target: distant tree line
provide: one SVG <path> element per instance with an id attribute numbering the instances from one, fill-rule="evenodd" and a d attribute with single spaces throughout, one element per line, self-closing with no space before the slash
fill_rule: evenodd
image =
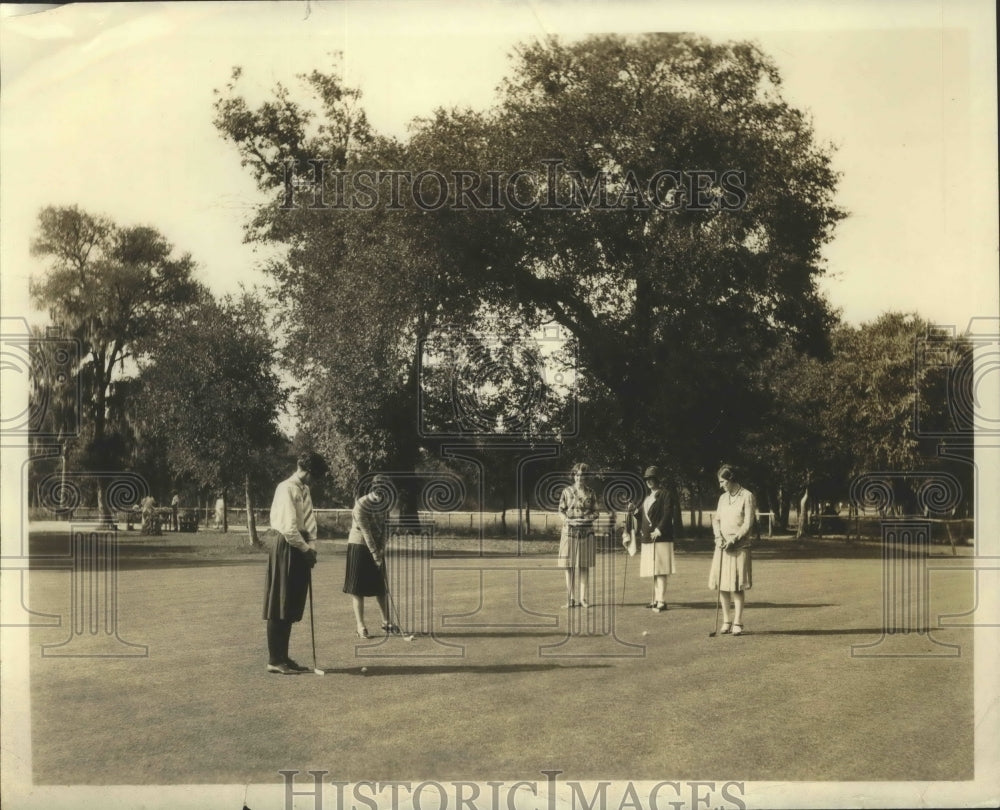
<path id="1" fill-rule="evenodd" d="M 374 469 L 398 472 L 405 512 L 418 510 L 416 471 L 473 471 L 489 483 L 465 504 L 494 510 L 522 505 L 539 477 L 581 459 L 600 469 L 638 471 L 651 462 L 666 468 L 691 509 L 715 498 L 714 471 L 723 459 L 744 464 L 761 502 L 785 527 L 792 506 L 805 512 L 822 500 L 844 501 L 852 478 L 866 471 L 929 472 L 942 467 L 931 432 L 971 435 L 949 404 L 968 379 L 952 372 L 969 357 L 970 346 L 913 315 L 890 312 L 862 326 L 844 325 L 816 286 L 825 269 L 821 251 L 846 213 L 836 205 L 832 147 L 817 142 L 807 116 L 782 99 L 780 74 L 771 59 L 750 42 L 717 43 L 693 35 L 595 36 L 569 45 L 552 39 L 517 48 L 509 75 L 486 110 L 436 109 L 399 140 L 371 128 L 358 89 L 344 85 L 337 67 L 304 75 L 295 91 L 279 84 L 268 99 L 254 106 L 241 94 L 241 69 L 216 96 L 214 123 L 267 197 L 247 225 L 247 239 L 283 248 L 269 266 L 268 306 L 251 291 L 217 300 L 191 278 L 194 264 L 149 227 L 124 227 L 74 208 L 45 208 L 32 250 L 49 264 L 31 293 L 83 351 L 76 377 L 84 392 L 80 413 L 52 406 L 47 419 L 82 425 L 80 435 L 66 442 L 72 464 L 84 470 L 139 469 L 156 485 L 238 493 L 249 509 L 264 496 L 296 447 L 309 445 L 326 455 L 334 472 L 316 502 L 348 504 L 360 477 Z M 381 170 L 400 184 L 366 207 L 315 204 L 336 199 L 338 177 Z M 520 177 L 513 204 L 462 207 L 462 195 L 499 177 Z M 671 172 L 710 169 L 696 185 L 677 183 L 678 206 L 651 205 L 642 191 Z M 447 180 L 440 207 L 421 204 L 426 188 L 409 185 L 429 169 Z M 281 436 L 277 417 L 292 402 L 301 419 L 297 438 Z M 931 339 L 952 363 L 921 364 L 915 347 Z M 735 207 L 720 177 L 739 170 L 745 198 Z M 962 482 L 971 482 L 971 466 L 958 464 Z M 615 207 L 599 205 L 603 193 L 614 196 Z M 574 206 L 545 205 L 570 195 Z M 279 366 L 294 386 L 282 388 Z"/>

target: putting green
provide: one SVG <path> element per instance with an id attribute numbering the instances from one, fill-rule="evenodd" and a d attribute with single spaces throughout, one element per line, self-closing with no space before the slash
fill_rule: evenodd
<path id="1" fill-rule="evenodd" d="M 155 540 L 189 547 L 170 555 L 124 558 L 117 577 L 117 628 L 120 639 L 149 648 L 146 657 L 79 658 L 43 656 L 39 649 L 71 638 L 71 572 L 34 569 L 30 574 L 30 607 L 63 617 L 62 626 L 33 628 L 30 656 L 33 773 L 35 784 L 134 784 L 278 782 L 280 769 L 325 769 L 336 780 L 541 779 L 543 769 L 563 770 L 563 779 L 727 779 L 796 781 L 963 780 L 973 777 L 973 663 L 971 630 L 946 629 L 881 638 L 886 621 L 881 560 L 871 554 L 804 558 L 771 549 L 756 556 L 743 637 L 708 637 L 714 623 L 713 593 L 707 589 L 708 552 L 682 550 L 668 588 L 669 611 L 658 615 L 644 608 L 652 588 L 632 560 L 622 601 L 623 554 L 600 555 L 589 609 L 566 610 L 563 575 L 548 555 L 434 558 L 423 576 L 397 588 L 396 599 L 404 616 L 422 615 L 432 635 L 358 642 L 348 597 L 341 592 L 345 560 L 340 546 L 325 543 L 314 576 L 318 660 L 327 677 L 268 675 L 260 607 L 265 556 L 249 553 L 218 560 L 198 553 L 191 536 Z M 932 627 L 940 614 L 965 612 L 974 605 L 971 572 L 948 569 L 956 558 L 934 557 L 925 599 Z M 300 663 L 312 665 L 308 617 L 292 631 L 291 655 Z M 374 632 L 379 624 L 375 600 L 368 600 L 368 625 Z M 886 657 L 880 654 L 903 650 L 921 657 Z"/>

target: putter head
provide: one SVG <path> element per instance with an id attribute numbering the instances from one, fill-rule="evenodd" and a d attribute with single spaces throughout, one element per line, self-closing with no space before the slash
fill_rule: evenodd
<path id="1" fill-rule="evenodd" d="M 318 668 L 314 668 L 313 670 L 314 674 L 322 676 L 326 674 L 325 670 Z"/>

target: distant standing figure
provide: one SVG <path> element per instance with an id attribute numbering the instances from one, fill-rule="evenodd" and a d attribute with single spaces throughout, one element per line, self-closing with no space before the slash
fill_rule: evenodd
<path id="1" fill-rule="evenodd" d="M 363 638 L 371 638 L 364 620 L 364 597 L 375 597 L 381 613 L 381 628 L 386 634 L 399 633 L 400 629 L 391 623 L 387 610 L 386 572 L 384 562 L 387 537 L 386 527 L 389 502 L 387 491 L 390 482 L 385 476 L 375 475 L 370 492 L 356 499 L 352 512 L 352 521 L 348 538 L 344 592 L 351 595 L 357 636 Z"/>
<path id="2" fill-rule="evenodd" d="M 713 527 L 716 545 L 709 577 L 709 589 L 718 590 L 723 617 L 723 624 L 719 633 L 731 633 L 737 636 L 743 634 L 743 615 L 745 603 L 745 591 L 752 587 L 752 563 L 750 547 L 756 528 L 756 502 L 752 493 L 741 485 L 739 471 L 731 465 L 725 464 L 718 471 L 719 486 L 723 491 L 713 518 Z M 730 594 L 735 612 L 731 620 L 729 608 Z"/>
<path id="3" fill-rule="evenodd" d="M 309 670 L 289 658 L 289 643 L 292 624 L 302 619 L 311 581 L 311 570 L 317 559 L 315 545 L 318 529 L 308 484 L 328 471 L 324 460 L 315 453 L 305 453 L 298 458 L 296 472 L 277 485 L 270 512 L 270 524 L 273 541 L 269 550 L 263 616 L 267 623 L 268 673 L 295 674 Z"/>
<path id="4" fill-rule="evenodd" d="M 161 534 L 159 520 L 156 511 L 156 503 L 155 499 L 151 494 L 141 500 L 141 513 L 142 519 L 141 530 L 141 534 L 146 535 L 157 535 Z"/>
<path id="5" fill-rule="evenodd" d="M 215 504 L 215 529 L 222 529 L 224 524 L 225 508 L 225 502 L 223 497 L 220 493 Z"/>
<path id="6" fill-rule="evenodd" d="M 178 492 L 174 492 L 171 500 L 172 520 L 171 530 L 179 533 L 180 529 L 179 513 L 180 507 L 180 500 Z"/>
<path id="7" fill-rule="evenodd" d="M 589 569 L 596 564 L 596 544 L 593 525 L 598 516 L 596 494 L 583 483 L 589 468 L 586 464 L 578 463 L 572 468 L 573 484 L 565 488 L 561 494 L 558 509 L 564 520 L 561 536 L 557 565 L 565 569 L 567 596 L 566 608 L 578 606 L 589 607 L 588 596 Z M 579 571 L 579 604 L 575 599 L 576 571 Z"/>
<path id="8" fill-rule="evenodd" d="M 644 480 L 649 489 L 649 493 L 642 503 L 633 507 L 633 513 L 636 517 L 640 542 L 640 577 L 653 578 L 653 595 L 648 607 L 657 613 L 667 610 L 665 595 L 668 576 L 676 573 L 676 564 L 674 550 L 673 498 L 664 486 L 664 477 L 659 467 L 651 466 L 645 470 Z"/>

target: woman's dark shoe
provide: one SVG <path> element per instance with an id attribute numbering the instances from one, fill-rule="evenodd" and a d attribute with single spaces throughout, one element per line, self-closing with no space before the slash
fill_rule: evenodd
<path id="1" fill-rule="evenodd" d="M 401 632 L 398 626 L 391 623 L 385 623 L 380 627 L 386 634 L 390 634 L 399 635 Z"/>
<path id="2" fill-rule="evenodd" d="M 357 637 L 365 639 L 370 639 L 371 635 L 366 627 L 360 629 L 356 631 Z"/>
<path id="3" fill-rule="evenodd" d="M 267 664 L 267 672 L 272 674 L 295 675 L 299 674 L 301 670 L 291 667 L 288 663 L 272 664 Z"/>

